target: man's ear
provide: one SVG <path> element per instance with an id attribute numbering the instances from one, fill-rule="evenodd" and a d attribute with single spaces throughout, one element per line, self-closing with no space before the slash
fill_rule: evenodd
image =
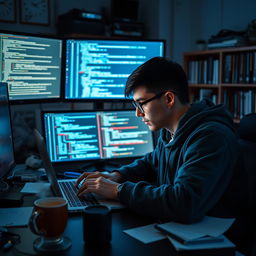
<path id="1" fill-rule="evenodd" d="M 168 92 L 167 91 L 165 95 L 166 97 L 166 102 L 170 108 L 171 107 L 174 105 L 175 101 L 175 94 L 173 92 L 169 91 Z"/>

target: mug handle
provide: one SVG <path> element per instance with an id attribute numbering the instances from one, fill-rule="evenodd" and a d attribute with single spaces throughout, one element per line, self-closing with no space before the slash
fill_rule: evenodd
<path id="1" fill-rule="evenodd" d="M 40 236 L 44 234 L 44 232 L 40 231 L 37 225 L 37 220 L 40 215 L 40 212 L 38 211 L 34 211 L 31 216 L 29 220 L 29 226 L 32 232 L 37 235 L 41 235 Z"/>

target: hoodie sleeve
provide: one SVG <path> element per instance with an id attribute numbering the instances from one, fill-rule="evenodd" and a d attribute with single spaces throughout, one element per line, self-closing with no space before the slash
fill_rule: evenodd
<path id="1" fill-rule="evenodd" d="M 182 146 L 182 153 L 180 154 L 181 162 L 177 170 L 173 184 L 164 184 L 159 186 L 155 186 L 145 182 L 132 183 L 128 181 L 123 184 L 119 196 L 120 201 L 139 213 L 167 221 L 171 220 L 186 223 L 191 223 L 200 220 L 206 214 L 208 210 L 212 209 L 220 199 L 228 185 L 230 181 L 237 156 L 237 150 L 235 137 L 225 129 L 224 131 L 215 126 L 211 129 L 202 129 L 192 134 Z"/>
<path id="2" fill-rule="evenodd" d="M 122 167 L 117 171 L 122 175 L 122 179 L 125 181 L 137 182 L 142 180 L 150 182 L 152 182 L 156 180 L 157 172 L 156 170 L 158 165 L 158 158 L 157 156 L 159 151 L 157 146 L 153 152 L 147 154 L 142 158 L 136 160 L 132 163 L 128 165 Z"/>

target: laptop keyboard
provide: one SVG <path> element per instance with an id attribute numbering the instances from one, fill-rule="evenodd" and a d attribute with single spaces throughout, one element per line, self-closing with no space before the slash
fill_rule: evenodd
<path id="1" fill-rule="evenodd" d="M 99 204 L 99 203 L 92 193 L 90 193 L 86 195 L 81 198 L 77 196 L 77 193 L 78 189 L 75 185 L 75 181 L 67 181 L 63 182 L 58 182 L 60 187 L 61 187 L 62 192 L 64 193 L 70 207 L 81 207 L 91 205 Z"/>

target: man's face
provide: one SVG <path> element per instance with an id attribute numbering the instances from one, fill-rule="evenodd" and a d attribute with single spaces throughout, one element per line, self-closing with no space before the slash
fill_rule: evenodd
<path id="1" fill-rule="evenodd" d="M 138 107 L 136 109 L 136 115 L 137 117 L 141 117 L 143 122 L 147 125 L 151 131 L 156 131 L 162 128 L 164 128 L 168 126 L 168 119 L 169 121 L 168 114 L 170 113 L 170 109 L 167 106 L 165 94 L 163 93 L 156 98 L 142 105 L 143 111 L 144 112 L 140 111 Z M 142 86 L 135 89 L 133 96 L 134 101 L 141 103 L 157 95 L 154 93 L 147 92 L 146 88 Z"/>

